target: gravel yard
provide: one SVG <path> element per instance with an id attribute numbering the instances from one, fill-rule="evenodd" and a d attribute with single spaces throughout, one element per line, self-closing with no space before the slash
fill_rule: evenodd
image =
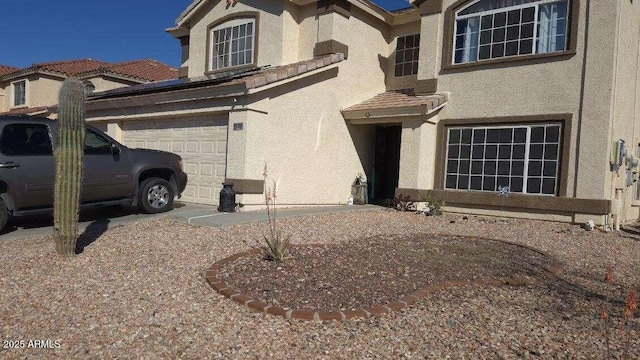
<path id="1" fill-rule="evenodd" d="M 165 220 L 127 225 L 108 230 L 85 248 L 84 252 L 71 261 L 58 260 L 49 237 L 0 242 L 0 323 L 3 341 L 0 358 L 264 358 L 431 358 L 602 358 L 605 344 L 599 310 L 604 306 L 614 321 L 611 332 L 613 355 L 620 355 L 618 324 L 627 290 L 640 288 L 640 242 L 613 233 L 587 232 L 576 226 L 547 222 L 502 219 L 455 215 L 428 218 L 413 214 L 379 210 L 375 211 L 328 214 L 280 220 L 281 227 L 292 235 L 295 244 L 315 243 L 340 244 L 379 235 L 397 235 L 421 233 L 449 234 L 495 238 L 530 246 L 550 254 L 561 262 L 564 271 L 559 277 L 525 286 L 471 286 L 448 289 L 429 296 L 405 310 L 369 319 L 355 319 L 340 323 L 320 323 L 297 321 L 255 312 L 231 301 L 211 289 L 204 280 L 204 271 L 216 261 L 245 250 L 262 237 L 267 223 L 239 225 L 221 229 L 194 226 Z M 640 322 L 637 315 L 631 321 L 630 358 L 640 358 Z M 612 285 L 604 282 L 606 264 L 615 264 L 615 280 Z M 29 340 L 51 340 L 45 348 L 60 344 L 58 349 L 41 349 Z M 8 344 L 22 349 L 7 349 Z"/>

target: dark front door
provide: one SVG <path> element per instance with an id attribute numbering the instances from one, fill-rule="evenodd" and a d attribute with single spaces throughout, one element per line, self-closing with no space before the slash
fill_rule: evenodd
<path id="1" fill-rule="evenodd" d="M 374 182 L 371 196 L 374 202 L 385 202 L 386 200 L 393 199 L 395 191 L 398 185 L 400 157 L 401 134 L 402 126 L 376 126 L 374 165 Z"/>

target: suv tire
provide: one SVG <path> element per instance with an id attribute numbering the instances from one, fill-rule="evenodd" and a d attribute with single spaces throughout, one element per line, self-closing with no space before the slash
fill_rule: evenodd
<path id="1" fill-rule="evenodd" d="M 7 208 L 2 199 L 0 199 L 0 231 L 2 231 L 6 225 L 7 222 L 9 218 L 9 214 Z"/>
<path id="2" fill-rule="evenodd" d="M 151 214 L 169 211 L 172 207 L 175 194 L 174 191 L 169 182 L 161 178 L 157 178 L 148 178 L 141 183 L 139 189 L 139 207 L 143 212 Z"/>

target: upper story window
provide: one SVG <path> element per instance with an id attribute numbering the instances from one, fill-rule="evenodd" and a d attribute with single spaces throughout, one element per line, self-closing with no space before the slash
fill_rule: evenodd
<path id="1" fill-rule="evenodd" d="M 458 64 L 513 56 L 559 52 L 567 49 L 567 39 L 568 24 L 567 17 L 569 5 L 569 0 L 478 0 L 456 12 L 455 19 L 455 25 L 453 63 Z"/>
<path id="2" fill-rule="evenodd" d="M 209 71 L 213 71 L 226 68 L 253 64 L 255 61 L 255 18 L 241 18 L 225 22 L 210 29 L 210 46 Z"/>
<path id="3" fill-rule="evenodd" d="M 421 35 L 417 34 L 405 36 L 399 37 L 398 36 L 396 49 L 395 70 L 395 76 L 397 77 L 417 74 L 418 70 L 419 44 Z"/>
<path id="4" fill-rule="evenodd" d="M 93 94 L 95 91 L 95 85 L 94 85 L 90 82 L 88 81 L 84 83 L 84 91 L 86 96 Z"/>
<path id="5" fill-rule="evenodd" d="M 22 106 L 26 105 L 26 80 L 24 80 L 13 83 L 13 106 Z"/>

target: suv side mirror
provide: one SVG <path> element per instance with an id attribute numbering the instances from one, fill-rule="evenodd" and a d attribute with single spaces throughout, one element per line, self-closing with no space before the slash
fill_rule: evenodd
<path id="1" fill-rule="evenodd" d="M 120 153 L 120 149 L 117 144 L 113 143 L 110 143 L 110 147 L 112 155 L 119 155 Z"/>

